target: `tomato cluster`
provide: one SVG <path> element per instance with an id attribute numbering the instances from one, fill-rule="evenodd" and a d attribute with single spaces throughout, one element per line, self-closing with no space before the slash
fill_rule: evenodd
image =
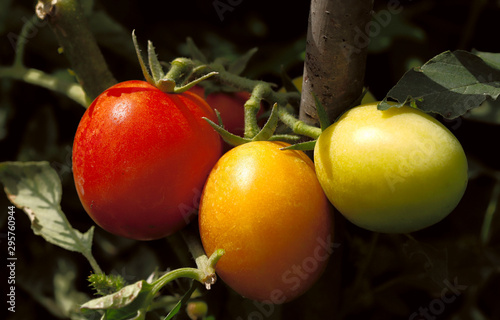
<path id="1" fill-rule="evenodd" d="M 117 235 L 140 240 L 151 240 L 167 236 L 183 228 L 197 212 L 201 240 L 206 253 L 210 255 L 219 248 L 226 252 L 215 267 L 219 275 L 235 291 L 248 298 L 271 303 L 282 303 L 290 301 L 304 293 L 319 279 L 328 262 L 334 246 L 332 205 L 350 221 L 363 228 L 378 232 L 401 233 L 416 231 L 440 221 L 454 209 L 464 192 L 467 182 L 467 160 L 459 142 L 443 125 L 428 115 L 414 108 L 404 107 L 380 111 L 375 102 L 352 108 L 319 135 L 314 151 L 314 162 L 302 151 L 282 149 L 291 145 L 283 142 L 253 141 L 238 146 L 221 155 L 221 139 L 204 118 L 217 122 L 215 112 L 203 98 L 203 89 L 197 88 L 178 94 L 165 93 L 145 81 L 126 81 L 109 88 L 96 99 L 84 114 L 75 135 L 73 154 L 73 169 L 76 188 L 84 208 L 95 222 L 104 229 Z M 228 131 L 243 135 L 243 105 L 249 95 L 245 93 L 226 95 L 219 93 L 204 97 L 219 111 Z"/>

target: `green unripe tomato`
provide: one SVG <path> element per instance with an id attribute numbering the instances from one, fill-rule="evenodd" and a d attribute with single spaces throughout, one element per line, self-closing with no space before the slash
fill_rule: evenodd
<path id="1" fill-rule="evenodd" d="M 411 107 L 391 108 L 385 111 L 378 110 L 376 102 L 356 107 L 348 111 L 322 133 L 316 144 L 314 152 L 315 167 L 319 181 L 331 203 L 349 220 L 357 226 L 373 231 L 387 233 L 407 233 L 419 230 L 432 225 L 442 220 L 457 206 L 465 191 L 468 179 L 467 172 L 467 159 L 460 143 L 450 131 L 430 115 Z"/>

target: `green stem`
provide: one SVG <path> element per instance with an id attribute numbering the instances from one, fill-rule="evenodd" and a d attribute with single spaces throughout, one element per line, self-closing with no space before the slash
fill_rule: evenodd
<path id="1" fill-rule="evenodd" d="M 253 89 L 250 98 L 245 102 L 244 107 L 244 117 L 245 128 L 244 133 L 244 137 L 250 139 L 254 137 L 259 133 L 260 129 L 257 120 L 257 115 L 260 108 L 261 99 L 262 100 L 266 90 L 269 86 L 264 83 L 257 83 Z"/>
<path id="2" fill-rule="evenodd" d="M 196 268 L 179 268 L 168 272 L 158 279 L 153 283 L 152 294 L 154 295 L 158 292 L 168 283 L 176 279 L 181 278 L 189 278 L 203 283 L 204 273 L 200 270 Z"/>
<path id="3" fill-rule="evenodd" d="M 493 219 L 496 211 L 497 211 L 498 203 L 500 195 L 500 180 L 497 180 L 493 189 L 488 206 L 485 213 L 481 230 L 481 241 L 485 246 L 489 242 L 491 235 L 491 228 Z"/>
<path id="4" fill-rule="evenodd" d="M 214 284 L 217 278 L 215 272 L 215 266 L 218 261 L 224 254 L 224 250 L 220 249 L 217 250 L 208 258 L 205 253 L 198 235 L 197 231 L 193 225 L 182 230 L 181 234 L 185 241 L 192 255 L 195 260 L 197 267 L 199 278 L 193 278 L 206 286 L 207 290 L 211 288 L 209 287 Z"/>
<path id="5" fill-rule="evenodd" d="M 6 67 L 0 67 L 0 78 L 5 77 L 23 81 L 32 84 L 40 86 L 63 94 L 86 108 L 88 105 L 85 93 L 80 85 L 73 82 L 68 82 L 60 79 L 60 78 L 47 74 L 42 71 L 17 65 L 18 66 Z"/>
<path id="6" fill-rule="evenodd" d="M 177 58 L 171 62 L 171 67 L 164 77 L 164 79 L 169 80 L 173 80 L 175 84 L 179 85 L 185 81 L 192 73 L 194 67 L 194 63 L 190 59 L 184 58 Z"/>
<path id="7" fill-rule="evenodd" d="M 83 254 L 90 264 L 95 274 L 103 274 L 103 272 L 92 254 L 89 249 L 89 251 L 88 252 L 84 252 Z"/>
<path id="8" fill-rule="evenodd" d="M 294 133 L 307 136 L 311 138 L 316 139 L 321 135 L 321 129 L 317 127 L 307 124 L 300 120 L 299 120 L 292 115 L 283 107 L 279 107 L 278 112 L 281 121 L 293 130 Z"/>
<path id="9" fill-rule="evenodd" d="M 94 99 L 105 90 L 117 82 L 109 70 L 107 65 L 97 44 L 93 35 L 90 30 L 79 1 L 75 0 L 39 0 L 36 9 L 38 17 L 47 20 L 57 38 L 60 45 L 79 81 L 90 100 Z"/>
<path id="10" fill-rule="evenodd" d="M 24 53 L 26 44 L 28 41 L 29 37 L 27 36 L 36 21 L 36 19 L 38 19 L 36 15 L 34 15 L 31 19 L 25 22 L 20 32 L 18 41 L 16 44 L 16 51 L 15 59 L 13 65 L 15 67 L 19 67 L 23 66 Z"/>

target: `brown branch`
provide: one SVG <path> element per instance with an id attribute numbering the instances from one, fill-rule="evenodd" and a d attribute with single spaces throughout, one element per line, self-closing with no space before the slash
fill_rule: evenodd
<path id="1" fill-rule="evenodd" d="M 316 95 L 327 111 L 330 119 L 334 120 L 355 102 L 362 94 L 366 61 L 366 55 L 369 38 L 365 30 L 369 29 L 373 4 L 371 0 L 355 0 L 351 1 L 339 0 L 312 0 L 310 9 L 306 48 L 306 55 L 304 71 L 303 87 L 300 110 L 300 119 L 309 125 L 319 123 L 312 93 Z"/>
<path id="2" fill-rule="evenodd" d="M 39 0 L 36 6 L 36 12 L 39 18 L 43 20 L 47 20 L 56 36 L 64 54 L 70 62 L 71 68 L 77 76 L 79 81 L 90 100 L 92 100 L 110 86 L 117 82 L 111 74 L 93 35 L 90 31 L 87 21 L 80 4 L 78 0 Z"/>

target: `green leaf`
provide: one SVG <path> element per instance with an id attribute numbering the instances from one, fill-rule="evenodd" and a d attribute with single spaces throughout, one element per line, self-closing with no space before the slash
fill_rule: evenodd
<path id="1" fill-rule="evenodd" d="M 154 285 L 148 284 L 144 279 L 133 284 L 129 285 L 118 291 L 112 294 L 91 300 L 82 305 L 80 309 L 87 310 L 106 310 L 103 319 L 110 320 L 130 320 L 132 319 L 141 320 L 145 319 L 147 310 L 154 296 L 152 292 L 153 286 Z"/>
<path id="2" fill-rule="evenodd" d="M 500 53 L 483 52 L 479 51 L 473 51 L 473 53 L 479 57 L 489 65 L 494 68 L 499 69 L 500 69 Z"/>
<path id="3" fill-rule="evenodd" d="M 448 51 L 436 56 L 419 68 L 415 68 L 407 72 L 389 92 L 384 100 L 394 99 L 400 102 L 408 101 L 424 111 L 440 114 L 446 118 L 454 118 L 464 115 L 468 110 L 478 107 L 488 98 L 496 99 L 500 94 L 500 70 L 487 63 L 478 56 L 468 52 L 459 50 L 452 52 Z"/>
<path id="4" fill-rule="evenodd" d="M 184 307 L 194 291 L 195 291 L 196 287 L 195 280 L 191 281 L 191 286 L 181 299 L 174 307 L 165 318 L 164 320 L 170 320 Z"/>
<path id="5" fill-rule="evenodd" d="M 89 301 L 82 305 L 81 308 L 84 309 L 100 310 L 107 309 L 118 309 L 123 308 L 128 306 L 139 297 L 145 298 L 145 294 L 149 294 L 154 286 L 148 284 L 145 280 L 141 280 L 137 282 L 129 285 L 114 293 L 98 298 Z"/>
<path id="6" fill-rule="evenodd" d="M 386 100 L 388 99 L 386 98 L 377 105 L 378 110 L 386 110 L 392 107 L 400 108 L 406 104 L 408 100 L 408 98 L 401 102 L 402 103 L 397 103 L 390 101 Z"/>
<path id="7" fill-rule="evenodd" d="M 230 73 L 234 74 L 239 75 L 243 72 L 247 65 L 249 61 L 252 57 L 258 50 L 257 48 L 253 48 L 248 51 L 237 59 L 229 64 L 227 69 Z"/>
<path id="8" fill-rule="evenodd" d="M 25 211 L 31 221 L 31 225 L 35 234 L 41 236 L 47 241 L 68 250 L 82 253 L 88 257 L 90 256 L 94 227 L 90 228 L 86 233 L 82 234 L 71 226 L 60 206 L 62 191 L 60 180 L 55 170 L 51 168 L 48 162 L 6 162 L 0 163 L 0 181 L 3 185 L 8 198 L 14 204 Z"/>

